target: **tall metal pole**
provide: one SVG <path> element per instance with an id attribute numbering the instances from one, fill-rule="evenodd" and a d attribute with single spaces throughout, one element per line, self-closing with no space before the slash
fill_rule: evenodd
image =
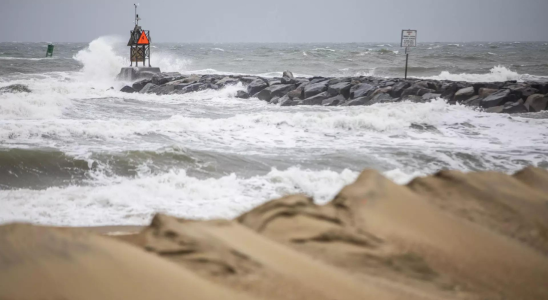
<path id="1" fill-rule="evenodd" d="M 409 59 L 408 47 L 406 47 L 406 58 L 405 73 L 405 79 L 407 79 L 408 67 L 408 57 Z"/>

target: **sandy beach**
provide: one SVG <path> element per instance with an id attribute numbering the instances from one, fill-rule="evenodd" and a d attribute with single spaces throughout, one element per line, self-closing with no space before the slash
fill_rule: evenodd
<path id="1" fill-rule="evenodd" d="M 310 197 L 295 195 L 270 201 L 232 220 L 195 221 L 156 214 L 150 226 L 117 226 L 78 228 L 45 227 L 26 224 L 10 224 L 0 226 L 0 299 L 346 299 L 543 299 L 548 297 L 548 197 L 546 193 L 548 174 L 546 170 L 529 167 L 511 176 L 495 172 L 464 173 L 453 171 L 443 171 L 431 176 L 415 179 L 407 185 L 397 185 L 376 171 L 364 170 L 355 182 L 345 187 L 327 205 L 317 205 Z"/>

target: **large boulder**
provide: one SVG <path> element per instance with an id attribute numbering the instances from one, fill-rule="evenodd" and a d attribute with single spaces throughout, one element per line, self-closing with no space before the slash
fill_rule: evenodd
<path id="1" fill-rule="evenodd" d="M 295 89 L 295 85 L 289 84 L 283 85 L 285 84 L 281 84 L 277 85 L 274 85 L 264 89 L 256 95 L 260 100 L 269 101 L 275 97 L 281 97 L 287 94 L 292 90 Z"/>
<path id="2" fill-rule="evenodd" d="M 288 96 L 286 95 L 278 100 L 278 102 L 280 106 L 294 106 L 298 104 L 298 101 L 296 101 L 292 99 Z"/>
<path id="3" fill-rule="evenodd" d="M 304 97 L 304 86 L 302 85 L 293 90 L 288 93 L 288 96 L 293 99 L 303 99 Z"/>
<path id="4" fill-rule="evenodd" d="M 294 78 L 294 76 L 292 72 L 290 71 L 284 71 L 282 76 L 281 83 L 284 84 L 295 84 L 296 82 Z"/>
<path id="5" fill-rule="evenodd" d="M 133 87 L 128 86 L 124 86 L 120 91 L 126 93 L 134 93 L 136 92 L 135 89 L 131 88 Z"/>
<path id="6" fill-rule="evenodd" d="M 539 112 L 543 110 L 547 110 L 548 108 L 548 95 L 536 94 L 532 94 L 534 95 L 529 96 L 525 102 L 525 106 L 529 111 L 534 112 Z"/>
<path id="7" fill-rule="evenodd" d="M 304 98 L 306 99 L 324 92 L 327 90 L 327 85 L 328 81 L 326 80 L 319 82 L 313 83 L 312 79 L 308 84 L 304 86 Z"/>
<path id="8" fill-rule="evenodd" d="M 178 72 L 165 72 L 167 73 L 162 73 L 154 74 L 152 77 L 152 83 L 157 84 L 155 85 L 160 85 L 176 80 L 183 78 L 183 76 Z"/>
<path id="9" fill-rule="evenodd" d="M 343 106 L 357 106 L 366 105 L 371 99 L 368 97 L 361 97 L 359 98 L 353 99 L 349 101 L 344 103 Z"/>
<path id="10" fill-rule="evenodd" d="M 521 95 L 519 96 L 514 93 L 509 89 L 502 89 L 488 96 L 481 101 L 481 106 L 484 108 L 489 108 L 506 104 L 508 102 L 515 102 L 519 99 Z"/>
<path id="11" fill-rule="evenodd" d="M 401 96 L 402 99 L 407 97 L 410 96 L 418 96 L 422 97 L 424 95 L 428 93 L 435 93 L 435 91 L 430 89 L 425 88 L 415 85 L 414 85 L 404 90 L 404 91 Z"/>
<path id="12" fill-rule="evenodd" d="M 352 79 L 349 77 L 339 77 L 331 79 L 328 82 L 328 86 L 331 86 L 342 82 L 346 82 L 350 83 Z"/>
<path id="13" fill-rule="evenodd" d="M 352 86 L 350 82 L 346 81 L 342 81 L 331 85 L 328 85 L 328 93 L 332 96 L 343 95 L 347 100 L 350 96 L 350 90 Z"/>
<path id="14" fill-rule="evenodd" d="M 310 84 L 313 84 L 325 81 L 328 83 L 328 82 L 330 79 L 331 78 L 327 78 L 319 76 L 316 76 L 309 79 L 309 81 Z"/>
<path id="15" fill-rule="evenodd" d="M 268 87 L 268 83 L 265 81 L 259 78 L 252 81 L 247 87 L 247 91 L 249 95 L 255 95 L 264 89 Z"/>
<path id="16" fill-rule="evenodd" d="M 379 93 L 375 95 L 374 95 L 370 102 L 368 104 L 370 105 L 375 103 L 379 103 L 394 102 L 394 99 L 387 93 Z"/>
<path id="17" fill-rule="evenodd" d="M 231 85 L 235 85 L 239 83 L 239 80 L 234 78 L 228 77 L 224 77 L 224 78 L 217 81 L 214 83 L 220 87 L 223 87 Z"/>
<path id="18" fill-rule="evenodd" d="M 462 103 L 467 106 L 478 107 L 479 107 L 481 102 L 481 98 L 477 95 L 476 95 L 472 97 L 471 98 L 464 101 Z"/>
<path id="19" fill-rule="evenodd" d="M 174 91 L 175 91 L 175 86 L 173 85 L 159 85 L 161 86 L 157 86 L 152 89 L 149 90 L 148 93 L 153 93 L 157 95 L 165 95 L 169 94 Z"/>
<path id="20" fill-rule="evenodd" d="M 328 92 L 324 92 L 317 95 L 307 98 L 303 100 L 302 105 L 322 105 L 323 101 L 330 98 L 331 96 Z"/>
<path id="21" fill-rule="evenodd" d="M 473 86 L 468 87 L 464 88 L 458 90 L 455 94 L 453 98 L 453 100 L 460 102 L 461 102 L 470 98 L 475 95 L 475 90 Z"/>
<path id="22" fill-rule="evenodd" d="M 208 83 L 194 83 L 189 85 L 188 85 L 179 90 L 176 90 L 175 93 L 180 94 L 184 94 L 192 92 L 201 91 L 206 89 L 210 86 L 209 85 Z"/>
<path id="23" fill-rule="evenodd" d="M 152 83 L 149 83 L 145 85 L 139 92 L 140 93 L 147 93 L 151 90 L 157 87 L 158 86 Z"/>
<path id="24" fill-rule="evenodd" d="M 460 89 L 459 85 L 453 82 L 447 82 L 442 84 L 438 91 L 441 95 L 441 97 L 448 100 L 452 100 L 456 92 Z"/>
<path id="25" fill-rule="evenodd" d="M 31 91 L 28 87 L 27 85 L 21 84 L 12 84 L 14 85 L 10 85 L 0 88 L 0 93 L 30 93 Z"/>
<path id="26" fill-rule="evenodd" d="M 410 83 L 406 82 L 399 82 L 392 86 L 392 90 L 390 91 L 390 95 L 394 98 L 398 98 L 402 96 L 403 91 L 409 87 L 410 87 Z"/>
<path id="27" fill-rule="evenodd" d="M 338 95 L 324 100 L 322 102 L 323 107 L 324 106 L 336 106 L 341 104 L 345 102 L 346 98 L 341 94 Z"/>
<path id="28" fill-rule="evenodd" d="M 136 91 L 140 91 L 145 86 L 149 83 L 151 83 L 151 80 L 149 79 L 144 79 L 139 81 L 138 81 L 132 84 L 132 88 Z"/>
<path id="29" fill-rule="evenodd" d="M 351 87 L 350 92 L 350 98 L 353 99 L 362 98 L 360 97 L 368 96 L 375 91 L 375 87 L 374 86 L 367 83 L 360 83 L 362 84 L 355 85 Z"/>
<path id="30" fill-rule="evenodd" d="M 484 88 L 480 88 L 479 90 L 479 94 L 480 98 L 485 98 L 490 95 L 498 91 L 500 89 Z"/>
<path id="31" fill-rule="evenodd" d="M 512 103 L 507 103 L 504 107 L 502 111 L 502 113 L 507 113 L 511 114 L 516 113 L 526 113 L 529 111 L 528 110 L 524 104 L 524 102 L 521 98 L 519 101 Z"/>
<path id="32" fill-rule="evenodd" d="M 247 99 L 251 96 L 245 91 L 241 90 L 240 90 L 236 92 L 236 98 Z"/>
<path id="33" fill-rule="evenodd" d="M 242 83 L 243 83 L 247 85 L 248 85 L 255 80 L 259 79 L 257 77 L 245 76 L 244 76 L 239 79 Z"/>

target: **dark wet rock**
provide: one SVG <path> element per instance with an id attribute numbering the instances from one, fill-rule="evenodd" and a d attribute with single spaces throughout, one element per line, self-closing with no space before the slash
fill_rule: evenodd
<path id="1" fill-rule="evenodd" d="M 388 94 L 392 91 L 392 87 L 382 87 L 384 88 L 379 88 L 374 91 L 371 95 L 371 97 L 374 97 L 379 94 Z"/>
<path id="2" fill-rule="evenodd" d="M 402 99 L 404 99 L 409 96 L 421 96 L 421 98 L 424 94 L 431 93 L 435 93 L 435 91 L 430 89 L 420 87 L 420 86 L 413 85 L 405 90 L 404 91 L 401 96 Z"/>
<path id="3" fill-rule="evenodd" d="M 277 78 L 275 79 L 268 80 L 269 87 L 270 86 L 282 84 L 281 79 Z"/>
<path id="4" fill-rule="evenodd" d="M 400 98 L 404 90 L 408 88 L 411 84 L 407 82 L 399 82 L 392 86 L 392 90 L 390 93 L 390 95 L 394 98 Z"/>
<path id="5" fill-rule="evenodd" d="M 138 81 L 132 84 L 132 88 L 136 91 L 138 91 L 142 90 L 145 85 L 152 82 L 150 79 L 145 79 Z"/>
<path id="6" fill-rule="evenodd" d="M 521 94 L 519 97 L 512 91 L 508 89 L 501 89 L 503 90 L 499 90 L 488 96 L 481 101 L 481 106 L 484 108 L 489 108 L 506 104 L 508 102 L 514 102 L 518 100 L 521 96 Z"/>
<path id="7" fill-rule="evenodd" d="M 414 95 L 410 95 L 405 97 L 402 97 L 402 100 L 410 101 L 416 103 L 425 103 L 430 101 L 432 100 L 424 100 L 422 96 Z"/>
<path id="8" fill-rule="evenodd" d="M 350 92 L 350 97 L 351 99 L 355 99 L 370 95 L 371 94 L 375 91 L 375 87 L 374 86 L 367 83 L 360 83 L 362 84 L 355 85 L 351 87 Z"/>
<path id="9" fill-rule="evenodd" d="M 534 95 L 529 96 L 525 102 L 525 106 L 529 111 L 534 112 L 539 112 L 543 110 L 547 110 L 548 108 L 548 95 L 536 94 L 532 94 Z"/>
<path id="10" fill-rule="evenodd" d="M 328 80 L 328 86 L 330 86 L 338 84 L 343 82 L 347 82 L 350 83 L 352 79 L 348 77 L 338 77 L 336 78 L 335 78 Z"/>
<path id="11" fill-rule="evenodd" d="M 434 100 L 438 98 L 441 98 L 441 94 L 431 93 L 427 93 L 425 94 L 420 98 L 425 101 L 429 101 Z"/>
<path id="12" fill-rule="evenodd" d="M 309 79 L 309 83 L 312 84 L 318 83 L 326 81 L 326 85 L 329 79 L 330 80 L 329 78 L 321 77 L 315 76 L 317 77 L 313 77 Z"/>
<path id="13" fill-rule="evenodd" d="M 525 87 L 521 89 L 520 89 L 522 96 L 521 98 L 525 101 L 527 100 L 529 96 L 539 93 L 539 90 L 531 87 Z"/>
<path id="14" fill-rule="evenodd" d="M 271 97 L 281 97 L 287 94 L 296 88 L 296 86 L 292 84 L 281 84 L 279 85 L 269 87 L 270 91 L 271 89 Z"/>
<path id="15" fill-rule="evenodd" d="M 391 87 L 395 85 L 397 83 L 393 81 L 382 81 L 379 83 L 379 87 Z"/>
<path id="16" fill-rule="evenodd" d="M 336 96 L 323 100 L 321 104 L 324 106 L 335 106 L 340 105 L 345 102 L 346 98 L 341 94 Z"/>
<path id="17" fill-rule="evenodd" d="M 477 95 L 475 95 L 470 98 L 462 102 L 464 105 L 469 106 L 475 107 L 479 107 L 482 99 Z"/>
<path id="18" fill-rule="evenodd" d="M 278 104 L 280 99 L 280 97 L 274 97 L 268 102 L 271 104 Z"/>
<path id="19" fill-rule="evenodd" d="M 344 103 L 343 106 L 359 106 L 366 105 L 370 100 L 370 98 L 368 97 L 361 97 L 359 98 L 353 99 Z"/>
<path id="20" fill-rule="evenodd" d="M 242 83 L 243 83 L 247 85 L 249 84 L 255 80 L 259 79 L 257 77 L 245 76 L 244 76 L 239 79 Z"/>
<path id="21" fill-rule="evenodd" d="M 250 98 L 250 96 L 246 91 L 240 90 L 236 92 L 236 98 L 246 99 Z"/>
<path id="22" fill-rule="evenodd" d="M 328 86 L 328 92 L 331 96 L 335 96 L 340 94 L 344 96 L 347 100 L 350 96 L 350 90 L 352 86 L 350 82 L 344 81 L 343 81 Z"/>
<path id="23" fill-rule="evenodd" d="M 486 88 L 480 88 L 478 93 L 481 98 L 485 98 L 490 95 L 498 91 L 498 89 Z"/>
<path id="24" fill-rule="evenodd" d="M 157 95 L 166 95 L 174 91 L 175 90 L 175 86 L 173 85 L 159 85 L 154 88 L 149 90 L 148 93 L 153 93 Z"/>
<path id="25" fill-rule="evenodd" d="M 145 85 L 139 92 L 140 93 L 147 93 L 152 89 L 156 88 L 158 86 L 152 83 L 149 83 Z"/>
<path id="26" fill-rule="evenodd" d="M 200 91 L 204 90 L 208 88 L 209 84 L 205 83 L 194 83 L 189 85 L 188 85 L 179 90 L 175 91 L 175 93 L 180 94 L 184 94 L 192 92 Z"/>
<path id="27" fill-rule="evenodd" d="M 264 89 L 256 95 L 260 100 L 269 101 L 275 97 L 281 97 L 288 93 L 292 90 L 295 89 L 295 85 L 288 84 L 286 85 L 278 84 L 280 85 L 274 85 Z"/>
<path id="28" fill-rule="evenodd" d="M 281 84 L 294 84 L 298 82 L 293 78 L 286 77 L 282 77 L 281 82 Z"/>
<path id="29" fill-rule="evenodd" d="M 247 91 L 249 95 L 255 95 L 264 89 L 268 87 L 268 83 L 261 79 L 256 79 L 250 83 L 247 87 Z"/>
<path id="30" fill-rule="evenodd" d="M 526 113 L 529 111 L 528 110 L 524 104 L 524 102 L 521 98 L 519 101 L 512 103 L 507 103 L 503 108 L 502 113 L 507 113 L 511 114 L 516 113 Z"/>
<path id="31" fill-rule="evenodd" d="M 282 106 L 293 106 L 297 105 L 300 101 L 296 101 L 291 99 L 290 97 L 285 96 L 279 99 L 279 105 Z"/>
<path id="32" fill-rule="evenodd" d="M 374 95 L 372 99 L 371 100 L 372 103 L 371 104 L 375 103 L 384 102 L 393 102 L 394 99 L 387 93 L 379 93 L 375 95 Z"/>
<path id="33" fill-rule="evenodd" d="M 134 93 L 136 92 L 135 89 L 131 88 L 133 87 L 128 86 L 124 86 L 120 91 L 120 92 L 129 93 Z"/>
<path id="34" fill-rule="evenodd" d="M 327 90 L 327 85 L 328 81 L 326 80 L 319 82 L 313 83 L 312 79 L 309 83 L 304 86 L 304 98 L 306 99 L 324 92 Z"/>
<path id="35" fill-rule="evenodd" d="M 317 95 L 307 98 L 303 100 L 302 105 L 322 105 L 323 101 L 331 97 L 331 96 L 328 92 L 324 92 Z"/>
<path id="36" fill-rule="evenodd" d="M 460 102 L 464 100 L 468 99 L 475 95 L 475 91 L 473 86 L 468 87 L 464 88 L 458 90 L 455 94 L 453 98 L 453 100 Z"/>
<path id="37" fill-rule="evenodd" d="M 14 85 L 10 85 L 0 88 L 0 93 L 30 93 L 33 92 L 29 89 L 27 85 L 21 84 L 12 84 Z"/>
<path id="38" fill-rule="evenodd" d="M 282 77 L 286 77 L 292 79 L 294 79 L 294 76 L 292 72 L 290 71 L 284 71 L 282 75 Z"/>
<path id="39" fill-rule="evenodd" d="M 222 88 L 222 87 L 216 84 L 212 83 L 208 83 L 207 85 L 207 89 L 218 90 Z"/>
<path id="40" fill-rule="evenodd" d="M 231 85 L 235 85 L 239 83 L 240 82 L 238 79 L 227 77 L 224 78 L 219 80 L 215 82 L 215 84 L 221 87 L 223 87 Z"/>
<path id="41" fill-rule="evenodd" d="M 504 107 L 504 106 L 500 105 L 502 106 L 496 106 L 485 109 L 485 112 L 494 113 L 501 113 L 503 111 Z"/>
<path id="42" fill-rule="evenodd" d="M 453 82 L 448 82 L 450 83 L 443 83 L 441 86 L 438 90 L 439 93 L 441 93 L 441 97 L 448 100 L 452 100 L 456 92 L 460 89 L 459 85 Z"/>
<path id="43" fill-rule="evenodd" d="M 169 82 L 172 81 L 183 78 L 183 77 L 180 73 L 176 72 L 165 72 L 167 73 L 162 73 L 154 74 L 152 77 L 152 83 L 156 84 L 157 85 L 161 85 Z"/>
<path id="44" fill-rule="evenodd" d="M 304 86 L 307 84 L 303 83 L 298 87 L 287 94 L 291 99 L 298 99 L 300 100 L 304 98 Z"/>

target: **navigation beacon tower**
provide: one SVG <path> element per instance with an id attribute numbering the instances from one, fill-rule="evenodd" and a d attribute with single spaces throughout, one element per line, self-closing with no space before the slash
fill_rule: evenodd
<path id="1" fill-rule="evenodd" d="M 130 55 L 131 67 L 135 61 L 137 67 L 141 61 L 144 67 L 148 58 L 148 65 L 150 68 L 150 34 L 149 30 L 142 30 L 138 23 L 140 19 L 137 13 L 137 4 L 134 4 L 135 10 L 135 25 L 134 29 L 130 32 L 130 38 L 127 45 L 130 47 Z"/>
<path id="2" fill-rule="evenodd" d="M 150 47 L 151 38 L 149 30 L 143 30 L 139 24 L 140 19 L 137 10 L 138 4 L 134 4 L 135 10 L 135 27 L 130 33 L 130 38 L 127 45 L 130 47 L 130 67 L 122 68 L 120 73 L 117 78 L 121 80 L 131 81 L 143 78 L 151 78 L 155 73 L 160 73 L 160 69 L 158 68 L 151 67 L 151 63 L 150 58 L 151 54 Z M 142 66 L 138 66 L 141 61 Z M 135 68 L 133 65 L 135 62 Z M 147 59 L 148 61 L 148 67 L 147 64 Z"/>

